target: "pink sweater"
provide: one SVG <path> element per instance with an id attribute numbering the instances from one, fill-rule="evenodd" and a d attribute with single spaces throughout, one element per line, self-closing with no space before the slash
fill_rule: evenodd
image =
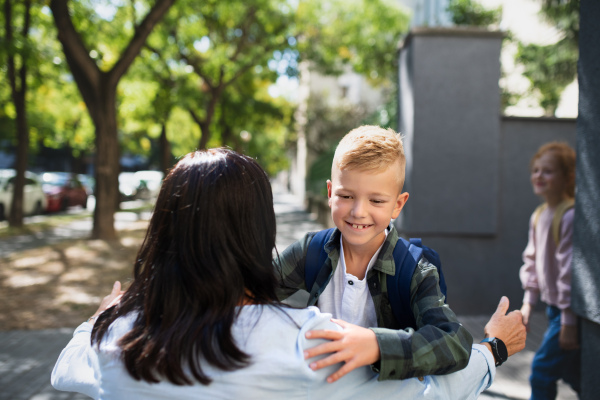
<path id="1" fill-rule="evenodd" d="M 576 325 L 576 317 L 570 308 L 571 300 L 571 269 L 573 225 L 574 209 L 570 209 L 564 214 L 561 224 L 560 242 L 556 245 L 552 236 L 551 228 L 554 210 L 547 207 L 540 215 L 535 229 L 533 225 L 534 215 L 531 216 L 529 226 L 529 237 L 527 246 L 523 254 L 524 265 L 520 268 L 520 277 L 522 286 L 525 291 L 523 302 L 534 305 L 540 296 L 544 303 L 558 307 L 561 311 L 561 325 Z"/>

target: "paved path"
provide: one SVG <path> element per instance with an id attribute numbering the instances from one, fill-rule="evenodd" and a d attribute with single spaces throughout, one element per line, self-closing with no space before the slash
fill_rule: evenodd
<path id="1" fill-rule="evenodd" d="M 61 350 L 71 338 L 73 328 L 35 331 L 14 331 L 0 332 L 0 400 L 38 400 L 83 399 L 88 398 L 83 395 L 53 390 L 49 382 L 50 372 Z M 496 379 L 492 387 L 481 395 L 479 399 L 527 399 L 530 393 L 527 378 L 529 374 L 529 368 L 533 354 L 540 342 L 545 324 L 545 317 L 540 314 L 534 314 L 532 325 L 536 328 L 529 334 L 526 350 L 510 358 L 506 364 L 498 368 Z M 281 251 L 308 231 L 322 229 L 305 211 L 293 196 L 281 191 L 275 191 L 275 209 L 277 217 L 277 249 Z M 460 318 L 478 342 L 482 337 L 483 328 L 489 316 L 465 316 Z M 52 240 L 66 239 L 71 234 L 89 234 L 89 221 L 86 229 L 83 225 L 76 225 L 66 228 L 48 236 Z M 34 238 L 21 237 L 11 243 L 17 243 L 24 248 L 42 245 L 47 235 Z M 559 385 L 559 400 L 569 400 L 577 398 L 567 386 Z M 3 240 L 0 245 L 2 251 L 19 251 L 17 249 Z"/>

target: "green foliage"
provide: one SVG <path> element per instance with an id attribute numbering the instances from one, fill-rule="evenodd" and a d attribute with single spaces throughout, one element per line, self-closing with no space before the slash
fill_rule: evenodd
<path id="1" fill-rule="evenodd" d="M 351 130 L 364 123 L 369 114 L 359 105 L 350 105 L 330 106 L 325 103 L 321 97 L 310 97 L 307 106 L 307 122 L 305 126 L 305 133 L 308 146 L 313 154 L 317 155 L 308 172 L 306 186 L 307 190 L 316 193 L 322 193 L 324 181 L 330 178 L 331 168 L 331 162 L 335 148 L 342 137 Z"/>
<path id="2" fill-rule="evenodd" d="M 563 33 L 565 39 L 571 42 L 571 46 L 578 47 L 579 25 L 579 18 L 580 0 L 541 0 L 542 2 L 541 14 L 550 24 L 554 25 L 557 29 Z"/>
<path id="3" fill-rule="evenodd" d="M 553 116 L 559 103 L 561 94 L 566 86 L 573 82 L 577 73 L 579 22 L 579 0 L 542 0 L 541 15 L 550 23 L 556 26 L 562 32 L 562 38 L 554 44 L 543 46 L 532 44 L 525 45 L 520 42 L 516 58 L 517 62 L 524 66 L 524 76 L 528 78 L 531 84 L 530 92 L 538 97 L 540 106 L 544 109 L 547 116 Z"/>
<path id="4" fill-rule="evenodd" d="M 568 40 L 564 39 L 554 44 L 543 46 L 532 44 L 527 45 L 519 44 L 517 59 L 525 68 L 523 75 L 528 78 L 531 83 L 531 91 L 538 94 L 540 105 L 545 111 L 546 115 L 553 116 L 560 100 L 560 96 L 565 87 L 572 82 L 576 75 L 577 71 L 577 63 L 578 53 L 577 49 L 572 46 Z"/>
<path id="5" fill-rule="evenodd" d="M 502 14 L 502 6 L 492 9 L 486 9 L 479 3 L 473 0 L 451 0 L 447 9 L 452 15 L 452 20 L 455 25 L 469 26 L 486 27 L 493 25 L 497 25 L 500 21 Z"/>
<path id="6" fill-rule="evenodd" d="M 311 60 L 321 71 L 339 73 L 348 65 L 377 84 L 390 88 L 396 72 L 395 62 L 397 44 L 408 28 L 408 17 L 395 0 L 301 0 L 294 2 L 283 0 L 178 0 L 161 23 L 152 32 L 145 48 L 120 81 L 117 92 L 119 140 L 122 152 L 146 155 L 155 150 L 160 128 L 165 121 L 173 154 L 180 156 L 197 148 L 201 132 L 189 115 L 189 109 L 195 110 L 200 118 L 207 118 L 210 98 L 220 83 L 226 84 L 215 107 L 211 127 L 213 134 L 208 144 L 212 146 L 227 145 L 256 157 L 271 175 L 287 165 L 286 143 L 293 134 L 293 106 L 283 99 L 269 97 L 268 90 L 280 74 L 296 75 L 299 60 Z M 31 58 L 28 103 L 32 150 L 40 144 L 50 147 L 71 149 L 75 154 L 94 153 L 94 126 L 65 59 L 47 1 L 33 1 L 31 39 L 17 41 L 9 47 L 0 46 L 0 75 L 6 76 L 5 60 L 8 51 L 27 51 Z M 68 2 L 73 22 L 88 52 L 103 72 L 112 68 L 154 1 L 150 0 L 113 1 L 103 0 L 79 0 Z M 360 108 L 334 110 L 323 108 L 312 112 L 313 132 L 330 146 L 367 116 Z M 0 79 L 0 141 L 15 142 L 14 127 L 15 116 L 6 79 Z M 369 122 L 385 125 L 395 122 L 395 104 L 390 102 L 370 117 Z M 243 130 L 250 133 L 250 139 L 244 142 L 239 135 Z M 15 1 L 16 18 L 21 2 Z"/>
<path id="7" fill-rule="evenodd" d="M 326 181 L 331 178 L 331 170 L 336 147 L 332 147 L 325 152 L 318 156 L 309 169 L 306 180 L 306 190 L 311 193 L 320 195 L 327 198 L 327 190 Z"/>
<path id="8" fill-rule="evenodd" d="M 349 65 L 357 72 L 365 76 L 376 84 L 386 80 L 393 80 L 396 72 L 396 50 L 401 37 L 408 31 L 409 17 L 396 0 L 333 0 L 329 1 L 313 0 L 301 0 L 298 7 L 298 27 L 297 46 L 301 60 L 310 60 L 319 71 L 325 74 L 341 74 L 345 65 Z"/>

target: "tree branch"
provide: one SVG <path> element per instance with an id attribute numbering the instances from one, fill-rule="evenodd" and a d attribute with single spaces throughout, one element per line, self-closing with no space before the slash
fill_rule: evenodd
<path id="1" fill-rule="evenodd" d="M 186 55 L 180 50 L 179 52 L 180 58 L 186 61 L 193 69 L 196 74 L 201 77 L 208 87 L 213 91 L 217 86 L 211 79 L 208 75 L 204 73 L 201 66 L 203 62 L 202 58 L 198 56 L 190 57 Z M 220 80 L 219 83 L 220 85 Z"/>
<path id="2" fill-rule="evenodd" d="M 121 77 L 125 74 L 127 70 L 140 52 L 143 46 L 154 27 L 164 16 L 171 6 L 174 4 L 175 0 L 157 0 L 153 7 L 146 16 L 140 25 L 136 27 L 135 34 L 121 55 L 121 57 L 108 73 L 109 77 L 109 83 L 116 85 Z"/>
<path id="3" fill-rule="evenodd" d="M 80 84 L 84 84 L 95 88 L 99 87 L 101 71 L 90 56 L 79 34 L 76 30 L 72 22 L 68 7 L 68 0 L 51 0 L 50 6 L 58 33 L 58 38 L 62 45 L 65 56 L 72 72 L 76 71 L 80 72 L 79 77 L 74 78 L 81 80 Z"/>
<path id="4" fill-rule="evenodd" d="M 229 80 L 224 83 L 224 86 L 227 86 L 233 82 L 251 68 L 255 66 L 257 62 L 264 54 L 269 52 L 273 50 L 279 46 L 279 44 L 272 44 L 274 45 L 264 47 L 264 48 L 261 52 L 257 52 L 255 56 L 251 58 L 251 60 L 245 65 L 238 69 L 238 70 Z"/>

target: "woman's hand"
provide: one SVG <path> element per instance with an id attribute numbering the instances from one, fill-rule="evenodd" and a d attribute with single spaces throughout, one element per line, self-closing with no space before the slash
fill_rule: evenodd
<path id="1" fill-rule="evenodd" d="M 121 291 L 121 283 L 118 281 L 116 281 L 113 286 L 112 292 L 109 295 L 105 296 L 96 312 L 92 315 L 88 321 L 93 324 L 99 315 L 107 309 L 119 303 L 119 302 L 124 292 L 125 291 Z"/>

